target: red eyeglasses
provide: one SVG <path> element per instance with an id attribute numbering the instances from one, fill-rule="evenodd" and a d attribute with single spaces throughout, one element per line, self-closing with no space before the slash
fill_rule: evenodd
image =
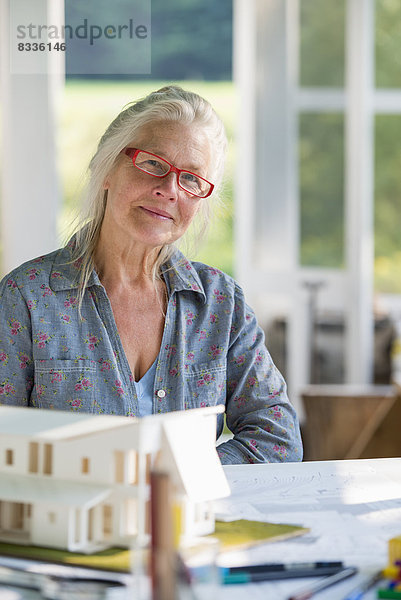
<path id="1" fill-rule="evenodd" d="M 189 171 L 183 170 L 176 167 L 164 159 L 152 153 L 134 148 L 125 148 L 122 152 L 131 158 L 134 166 L 140 170 L 153 176 L 161 178 L 165 177 L 171 172 L 177 173 L 177 181 L 180 188 L 194 196 L 201 198 L 207 198 L 212 192 L 215 186 L 210 182 L 196 174 Z"/>

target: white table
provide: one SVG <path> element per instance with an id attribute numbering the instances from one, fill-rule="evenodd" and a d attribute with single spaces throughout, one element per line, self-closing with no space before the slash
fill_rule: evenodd
<path id="1" fill-rule="evenodd" d="M 261 465 L 244 465 L 224 467 L 232 492 L 231 496 L 217 503 L 218 514 L 225 517 L 242 518 L 297 524 L 310 528 L 310 533 L 297 538 L 263 545 L 248 552 L 246 558 L 255 562 L 282 562 L 330 560 L 341 560 L 348 566 L 356 566 L 360 569 L 357 575 L 316 595 L 317 600 L 340 600 L 363 579 L 387 564 L 387 543 L 390 538 L 401 534 L 401 458 L 385 459 L 292 463 Z M 224 600 L 243 600 L 247 598 L 254 600 L 286 600 L 291 593 L 302 589 L 317 579 L 303 579 L 222 587 L 218 597 Z M 41 597 L 35 593 L 15 590 L 9 597 L 2 595 L 0 600 L 36 600 Z M 372 591 L 364 595 L 364 600 L 373 600 L 377 594 Z"/>

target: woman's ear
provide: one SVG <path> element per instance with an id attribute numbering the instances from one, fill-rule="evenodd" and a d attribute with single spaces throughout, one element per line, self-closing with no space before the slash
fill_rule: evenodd
<path id="1" fill-rule="evenodd" d="M 108 190 L 110 186 L 110 183 L 108 178 L 106 178 L 103 183 L 103 188 L 104 190 Z"/>

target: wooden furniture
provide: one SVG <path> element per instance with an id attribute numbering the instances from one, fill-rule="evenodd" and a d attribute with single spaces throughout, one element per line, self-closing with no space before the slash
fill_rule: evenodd
<path id="1" fill-rule="evenodd" d="M 391 457 L 401 456 L 401 398 L 398 386 L 386 385 L 370 385 L 366 386 L 346 385 L 311 385 L 303 390 L 302 395 L 306 420 L 303 429 L 305 460 L 322 460 Z"/>

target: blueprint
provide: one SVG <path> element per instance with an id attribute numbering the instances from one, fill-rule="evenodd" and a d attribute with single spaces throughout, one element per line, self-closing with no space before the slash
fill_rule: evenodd
<path id="1" fill-rule="evenodd" d="M 230 497 L 216 503 L 218 518 L 229 520 L 241 518 L 299 525 L 310 528 L 310 532 L 304 536 L 257 547 L 244 553 L 227 555 L 224 560 L 231 565 L 245 563 L 341 560 L 348 566 L 358 566 L 359 572 L 357 576 L 319 594 L 318 598 L 322 600 L 339 600 L 362 579 L 387 565 L 388 540 L 397 535 L 401 535 L 401 458 L 343 461 L 330 461 L 224 467 L 232 492 Z M 252 585 L 252 598 L 271 598 L 275 600 L 285 600 L 291 592 L 300 590 L 307 583 L 304 579 L 295 581 Z M 233 600 L 241 593 L 235 586 L 230 586 Z M 376 598 L 376 593 L 372 591 L 364 596 L 364 600 Z"/>

